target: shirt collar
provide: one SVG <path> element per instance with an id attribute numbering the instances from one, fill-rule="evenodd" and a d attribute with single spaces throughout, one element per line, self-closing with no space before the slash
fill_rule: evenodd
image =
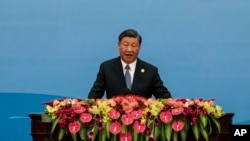
<path id="1" fill-rule="evenodd" d="M 137 63 L 137 59 L 133 62 L 129 64 L 125 63 L 121 58 L 121 61 L 123 69 L 125 69 L 126 65 L 129 65 L 130 66 L 130 70 L 133 71 L 135 71 L 136 63 Z"/>

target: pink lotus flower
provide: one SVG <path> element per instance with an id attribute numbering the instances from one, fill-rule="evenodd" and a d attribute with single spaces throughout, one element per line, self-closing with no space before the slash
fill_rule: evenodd
<path id="1" fill-rule="evenodd" d="M 75 122 L 69 123 L 69 124 L 68 128 L 71 133 L 75 134 L 79 131 L 81 126 L 80 122 L 76 121 Z"/>
<path id="2" fill-rule="evenodd" d="M 181 131 L 184 127 L 184 123 L 181 121 L 174 121 L 172 124 L 172 126 L 173 130 L 177 132 Z"/>
<path id="3" fill-rule="evenodd" d="M 134 119 L 132 114 L 123 114 L 121 119 L 123 124 L 125 125 L 129 125 L 133 123 Z"/>
<path id="4" fill-rule="evenodd" d="M 171 111 L 172 115 L 178 115 L 182 113 L 183 113 L 184 109 L 183 107 L 179 107 L 177 108 L 176 108 Z"/>
<path id="5" fill-rule="evenodd" d="M 172 119 L 172 114 L 168 111 L 164 111 L 160 113 L 160 117 L 161 121 L 165 123 L 169 123 Z"/>
<path id="6" fill-rule="evenodd" d="M 146 125 L 142 123 L 140 123 L 140 122 L 136 120 L 134 123 L 133 127 L 134 129 L 137 133 L 141 133 L 145 131 L 146 127 Z"/>
<path id="7" fill-rule="evenodd" d="M 121 124 L 118 122 L 114 122 L 110 124 L 110 126 L 109 130 L 112 134 L 116 135 L 116 134 L 120 133 L 121 129 Z"/>
<path id="8" fill-rule="evenodd" d="M 138 119 L 142 117 L 142 110 L 138 110 L 134 111 L 130 114 L 132 114 L 134 119 Z"/>
<path id="9" fill-rule="evenodd" d="M 82 113 L 80 116 L 80 120 L 84 123 L 90 122 L 92 119 L 92 115 L 89 113 Z"/>
<path id="10" fill-rule="evenodd" d="M 108 112 L 108 116 L 112 119 L 118 119 L 120 117 L 120 113 L 114 109 L 112 109 Z"/>
<path id="11" fill-rule="evenodd" d="M 86 111 L 86 108 L 83 106 L 74 106 L 72 107 L 74 112 L 78 114 L 80 114 Z"/>
<path id="12" fill-rule="evenodd" d="M 132 141 L 132 137 L 130 133 L 128 132 L 126 133 L 121 133 L 120 136 L 120 141 Z"/>

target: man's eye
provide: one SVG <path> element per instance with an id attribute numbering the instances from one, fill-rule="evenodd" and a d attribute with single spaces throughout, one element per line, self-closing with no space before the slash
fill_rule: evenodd
<path id="1" fill-rule="evenodd" d="M 132 47 L 138 47 L 137 44 L 132 44 Z"/>

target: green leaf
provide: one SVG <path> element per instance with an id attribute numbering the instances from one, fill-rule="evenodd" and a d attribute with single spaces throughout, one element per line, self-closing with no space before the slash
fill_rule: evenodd
<path id="1" fill-rule="evenodd" d="M 211 122 L 209 118 L 208 119 L 208 123 L 209 127 L 208 125 L 207 129 L 209 136 L 211 134 L 213 129 L 212 128 Z"/>
<path id="2" fill-rule="evenodd" d="M 201 129 L 200 131 L 206 141 L 208 141 L 208 137 L 209 139 L 208 134 L 206 130 L 207 129 Z"/>
<path id="3" fill-rule="evenodd" d="M 172 122 L 167 123 L 169 124 L 165 124 L 165 134 L 168 141 L 172 140 L 171 139 L 172 131 L 173 131 L 172 126 L 171 127 Z"/>
<path id="4" fill-rule="evenodd" d="M 158 141 L 159 135 L 159 127 L 155 126 L 153 128 L 153 135 L 156 141 L 157 139 Z"/>
<path id="5" fill-rule="evenodd" d="M 165 131 L 165 127 L 163 123 L 160 125 L 160 140 L 162 141 L 166 141 Z"/>
<path id="6" fill-rule="evenodd" d="M 47 115 L 49 114 L 43 113 L 42 113 L 41 117 L 41 121 L 44 122 L 49 123 L 47 122 L 52 122 L 52 120 L 51 116 Z"/>
<path id="7" fill-rule="evenodd" d="M 65 133 L 65 130 L 62 128 L 59 129 L 58 140 L 61 141 L 62 140 Z"/>
<path id="8" fill-rule="evenodd" d="M 110 131 L 109 130 L 110 126 L 110 122 L 109 120 L 106 124 L 105 122 L 105 129 L 108 140 L 110 139 Z"/>
<path id="9" fill-rule="evenodd" d="M 77 135 L 75 134 L 71 134 L 73 141 L 77 141 Z"/>
<path id="10" fill-rule="evenodd" d="M 53 133 L 57 125 L 59 120 L 60 120 L 61 117 L 58 116 L 56 119 L 52 120 L 52 123 L 51 134 Z"/>
<path id="11" fill-rule="evenodd" d="M 181 132 L 180 130 L 181 139 L 182 141 L 186 141 L 187 135 L 188 135 L 189 127 L 189 123 L 186 121 L 184 121 L 184 128 Z"/>
<path id="12" fill-rule="evenodd" d="M 200 135 L 198 127 L 197 123 L 198 124 L 197 122 L 195 125 L 192 125 L 192 129 L 194 136 L 196 140 L 197 141 L 199 140 Z"/>
<path id="13" fill-rule="evenodd" d="M 99 137 L 98 141 L 106 141 L 107 140 L 106 137 L 106 133 L 105 129 L 101 129 L 103 130 L 99 130 L 99 132 L 97 133 Z"/>
<path id="14" fill-rule="evenodd" d="M 197 123 L 199 124 L 199 130 L 202 135 L 206 141 L 208 141 L 208 134 L 206 129 L 208 128 L 204 128 L 202 124 L 202 122 Z"/>
<path id="15" fill-rule="evenodd" d="M 87 133 L 86 124 L 82 124 L 80 129 L 79 133 L 81 140 L 86 141 L 87 139 Z"/>
<path id="16" fill-rule="evenodd" d="M 122 127 L 121 131 L 122 133 L 127 132 L 127 126 L 123 124 L 122 123 Z"/>
<path id="17" fill-rule="evenodd" d="M 92 141 L 94 141 L 98 132 L 98 130 L 97 126 L 98 126 L 96 122 L 95 123 L 93 129 L 93 136 Z"/>
<path id="18" fill-rule="evenodd" d="M 140 141 L 146 141 L 147 137 L 149 137 L 145 132 L 143 133 L 142 133 L 140 137 Z M 148 139 L 149 139 L 150 138 L 148 138 Z"/>
<path id="19" fill-rule="evenodd" d="M 218 133 L 222 132 L 221 131 L 221 125 L 219 121 L 215 118 L 211 116 L 210 115 L 211 120 L 212 118 L 213 124 L 214 122 L 218 130 Z"/>
<path id="20" fill-rule="evenodd" d="M 133 140 L 138 141 L 138 134 L 133 128 L 132 132 L 133 136 Z"/>
<path id="21" fill-rule="evenodd" d="M 119 135 L 111 135 L 111 141 L 117 141 L 118 137 L 117 136 Z"/>
<path id="22" fill-rule="evenodd" d="M 174 131 L 173 134 L 173 141 L 178 141 L 178 132 Z"/>
<path id="23" fill-rule="evenodd" d="M 146 136 L 145 139 L 145 141 L 149 141 L 149 136 Z"/>
<path id="24" fill-rule="evenodd" d="M 205 115 L 200 115 L 199 117 L 201 124 L 203 128 L 206 128 L 207 124 L 207 116 Z"/>

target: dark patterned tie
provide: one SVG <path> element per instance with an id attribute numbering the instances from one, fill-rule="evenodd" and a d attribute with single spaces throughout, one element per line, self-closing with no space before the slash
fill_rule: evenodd
<path id="1" fill-rule="evenodd" d="M 129 65 L 126 65 L 125 70 L 126 68 L 125 77 L 127 88 L 131 90 L 131 76 L 129 72 L 130 68 Z"/>

